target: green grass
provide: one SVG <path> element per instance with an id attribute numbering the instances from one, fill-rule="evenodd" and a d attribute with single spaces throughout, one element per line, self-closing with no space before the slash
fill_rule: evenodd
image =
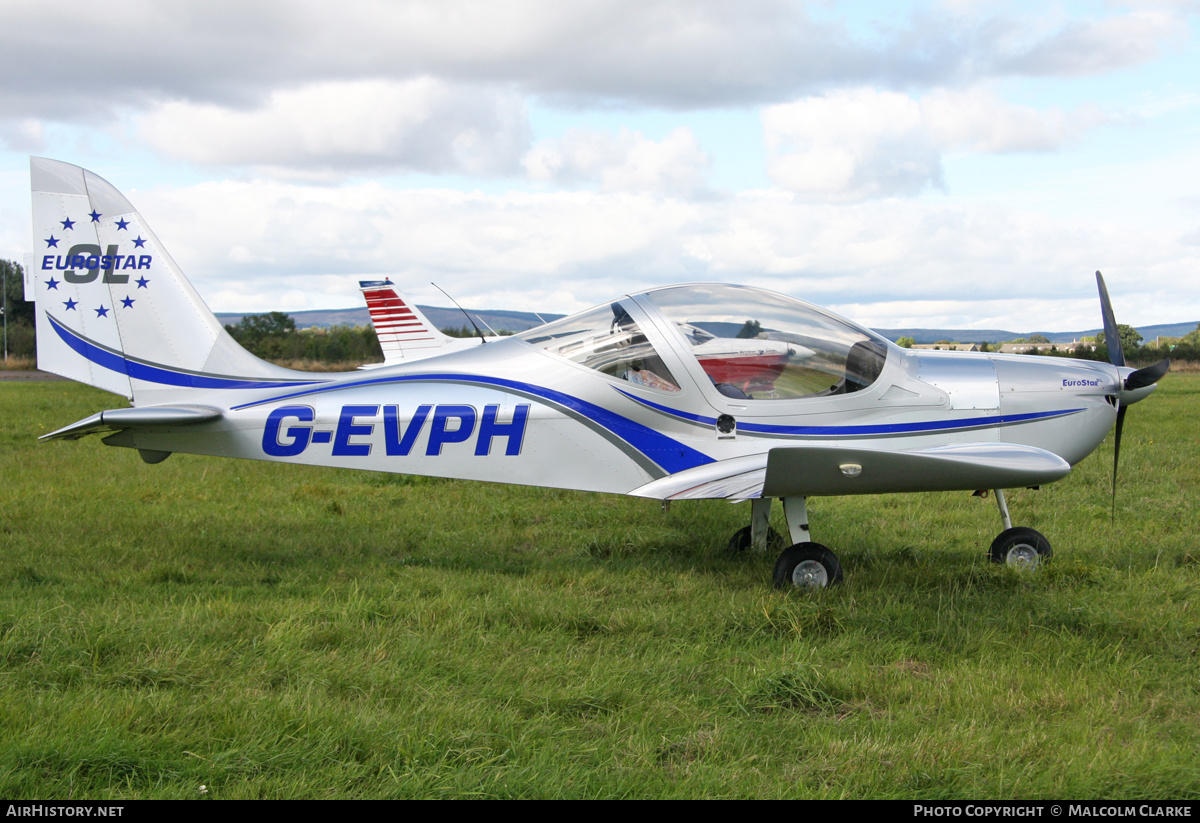
<path id="1" fill-rule="evenodd" d="M 200 798 L 284 797 L 657 797 L 1200 798 L 1200 520 L 1195 489 L 1200 478 L 1199 375 L 1169 375 L 1154 397 L 1131 409 L 1125 432 L 1116 525 L 1110 524 L 1110 443 L 1052 487 L 1008 494 L 1015 522 L 1045 531 L 1056 551 L 1051 565 L 1031 575 L 993 566 L 983 554 L 1000 527 L 994 501 L 948 494 L 810 500 L 814 537 L 837 550 L 847 573 L 844 586 L 821 592 L 775 592 L 768 585 L 774 556 L 728 559 L 723 544 L 749 517 L 748 505 L 675 504 L 665 516 L 654 501 L 175 455 L 156 467 L 93 437 L 74 443 L 37 443 L 35 436 L 115 404 L 111 396 L 70 383 L 0 384 L 0 796 L 15 798 Z"/>

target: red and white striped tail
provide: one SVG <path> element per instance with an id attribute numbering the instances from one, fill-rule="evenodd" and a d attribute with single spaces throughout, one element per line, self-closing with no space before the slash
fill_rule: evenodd
<path id="1" fill-rule="evenodd" d="M 452 340 L 433 326 L 415 305 L 408 303 L 389 280 L 379 281 L 360 281 L 360 287 L 365 297 L 369 312 L 385 358 L 385 362 L 424 357 L 432 353 L 429 349 L 444 349 Z"/>

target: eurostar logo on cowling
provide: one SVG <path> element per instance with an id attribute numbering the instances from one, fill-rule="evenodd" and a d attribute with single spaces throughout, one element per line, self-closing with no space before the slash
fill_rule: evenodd
<path id="1" fill-rule="evenodd" d="M 109 244 L 105 250 L 95 243 L 72 244 L 64 254 L 46 254 L 42 256 L 41 271 L 62 272 L 62 281 L 53 274 L 43 282 L 47 290 L 58 290 L 59 283 L 86 284 L 100 280 L 103 284 L 117 285 L 130 283 L 132 275 L 126 272 L 132 270 L 136 273 L 153 268 L 153 254 L 122 253 L 121 244 Z M 57 236 L 53 233 L 44 239 L 47 248 L 60 249 L 60 243 L 70 242 L 70 237 L 65 233 L 74 231 L 77 221 L 68 217 L 60 222 L 62 227 Z M 103 302 L 83 310 L 95 311 L 97 318 L 108 318 L 117 306 L 107 306 Z M 140 289 L 149 289 L 151 280 L 141 273 L 134 281 L 134 292 Z M 119 300 L 121 309 L 133 309 L 138 300 L 132 293 Z M 64 311 L 80 311 L 80 301 L 68 297 L 63 303 Z M 144 249 L 146 240 L 140 236 L 130 238 L 134 249 Z M 113 224 L 118 231 L 129 231 L 129 220 L 119 219 Z M 99 223 L 103 215 L 94 209 L 87 215 L 91 223 Z"/>

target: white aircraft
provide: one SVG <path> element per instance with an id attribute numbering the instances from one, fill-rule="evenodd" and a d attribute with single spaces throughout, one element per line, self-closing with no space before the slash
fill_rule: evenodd
<path id="1" fill-rule="evenodd" d="M 1005 529 L 990 546 L 992 560 L 1032 566 L 1052 553 L 1045 536 L 1012 524 L 1002 489 L 1046 484 L 1063 477 L 1117 425 L 1117 454 L 1126 407 L 1150 394 L 1169 363 L 1136 370 L 1125 366 L 1115 345 L 1113 364 L 1027 356 L 902 350 L 873 332 L 801 300 L 759 289 L 707 283 L 665 287 L 631 295 L 492 343 L 363 372 L 323 374 L 292 371 L 261 361 L 239 347 L 210 312 L 133 206 L 112 185 L 89 171 L 53 160 L 32 158 L 34 253 L 26 266 L 25 298 L 37 301 L 38 367 L 128 398 L 133 405 L 99 412 L 43 437 L 50 441 L 106 432 L 105 444 L 136 449 L 148 464 L 179 452 L 628 494 L 665 501 L 713 498 L 752 502 L 751 523 L 732 538 L 732 547 L 762 549 L 777 538 L 767 525 L 773 498 L 781 498 L 792 544 L 780 553 L 772 578 L 778 587 L 832 585 L 842 578 L 841 564 L 831 550 L 811 541 L 805 499 L 817 495 L 994 489 Z M 1107 338 L 1118 339 L 1108 295 L 1097 275 Z"/>

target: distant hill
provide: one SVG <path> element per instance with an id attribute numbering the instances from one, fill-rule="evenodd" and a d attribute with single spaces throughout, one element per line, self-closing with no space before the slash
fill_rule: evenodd
<path id="1" fill-rule="evenodd" d="M 1102 329 L 1065 332 L 1035 331 L 1020 332 L 1000 330 L 958 329 L 877 328 L 878 333 L 893 341 L 904 336 L 912 337 L 916 343 L 935 343 L 939 341 L 1000 343 L 1039 334 L 1044 336 L 1052 343 L 1068 343 L 1083 337 L 1096 336 Z M 529 312 L 498 310 L 473 311 L 469 312 L 478 321 L 497 332 L 504 331 L 519 332 L 565 316 L 561 314 L 536 314 Z M 340 325 L 365 326 L 371 323 L 366 307 L 335 310 L 316 310 L 289 312 L 298 328 L 325 327 Z M 459 328 L 469 324 L 461 311 L 456 308 L 417 306 L 439 328 Z M 1161 336 L 1180 337 L 1195 330 L 1200 321 L 1184 323 L 1147 325 L 1136 328 L 1147 342 Z M 245 313 L 216 313 L 222 324 L 238 324 Z"/>

